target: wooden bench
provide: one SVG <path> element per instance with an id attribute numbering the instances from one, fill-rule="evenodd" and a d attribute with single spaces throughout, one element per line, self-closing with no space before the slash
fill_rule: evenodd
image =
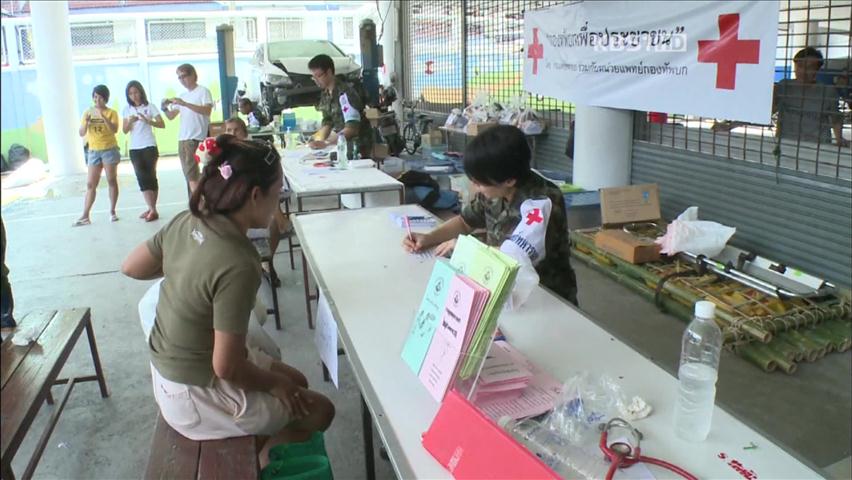
<path id="1" fill-rule="evenodd" d="M 25 480 L 31 478 L 74 386 L 82 382 L 97 381 L 103 398 L 109 395 L 101 366 L 91 321 L 90 311 L 87 307 L 67 310 L 34 312 L 28 315 L 21 321 L 16 331 L 34 327 L 36 340 L 26 346 L 15 346 L 11 341 L 11 336 L 7 336 L 0 346 L 0 377 L 2 384 L 0 395 L 0 411 L 2 418 L 0 441 L 0 476 L 4 480 L 13 480 L 15 476 L 11 467 L 12 461 L 43 403 L 54 404 L 50 390 L 52 386 L 66 384 L 65 388 L 53 411 L 46 427 L 38 441 L 31 458 L 22 476 Z M 57 379 L 84 328 L 86 333 L 96 375 Z"/>
<path id="2" fill-rule="evenodd" d="M 144 479 L 149 480 L 195 479 L 202 480 L 220 479 L 225 480 L 254 480 L 259 478 L 258 451 L 258 437 L 250 436 L 208 441 L 193 441 L 181 435 L 171 428 L 159 414 Z"/>

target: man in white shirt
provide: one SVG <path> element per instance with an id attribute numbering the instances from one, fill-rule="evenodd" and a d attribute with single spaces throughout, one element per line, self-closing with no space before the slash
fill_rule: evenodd
<path id="1" fill-rule="evenodd" d="M 200 176 L 199 168 L 194 158 L 195 152 L 200 142 L 207 137 L 213 103 L 210 91 L 197 83 L 197 74 L 195 68 L 190 64 L 181 64 L 176 70 L 179 81 L 187 90 L 178 97 L 164 100 L 162 107 L 164 115 L 172 121 L 179 113 L 181 117 L 178 137 L 179 141 L 179 156 L 184 174 L 191 192 L 195 190 Z"/>

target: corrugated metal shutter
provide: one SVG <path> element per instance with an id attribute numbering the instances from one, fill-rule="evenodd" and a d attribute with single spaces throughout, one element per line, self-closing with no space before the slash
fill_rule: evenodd
<path id="1" fill-rule="evenodd" d="M 852 184 L 838 179 L 829 183 L 817 181 L 812 177 L 745 162 L 727 160 L 707 155 L 638 142 L 634 142 L 632 166 L 632 183 L 659 183 L 662 213 L 665 219 L 672 219 L 689 206 L 698 206 L 700 218 L 719 222 L 737 228 L 732 244 L 847 287 L 852 286 Z"/>
<path id="2" fill-rule="evenodd" d="M 573 170 L 573 163 L 571 159 L 565 155 L 565 151 L 568 135 L 568 130 L 564 128 L 551 128 L 546 131 L 546 134 L 541 136 L 536 139 L 535 161 L 538 168 L 548 170 L 553 170 L 571 175 Z"/>

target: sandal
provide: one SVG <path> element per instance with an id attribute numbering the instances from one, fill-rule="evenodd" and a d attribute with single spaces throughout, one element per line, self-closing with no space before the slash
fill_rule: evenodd
<path id="1" fill-rule="evenodd" d="M 81 218 L 77 220 L 72 224 L 72 227 L 84 226 L 92 224 L 89 218 Z"/>
<path id="2" fill-rule="evenodd" d="M 146 219 L 149 214 L 150 214 L 150 210 L 146 210 L 140 214 L 138 218 L 142 219 Z"/>
<path id="3" fill-rule="evenodd" d="M 110 213 L 110 221 L 112 222 L 116 222 L 120 219 L 119 218 L 116 213 L 112 213 L 111 215 Z"/>
<path id="4" fill-rule="evenodd" d="M 145 220 L 147 222 L 149 222 L 157 220 L 159 217 L 158 213 L 154 212 L 150 212 L 146 215 Z"/>

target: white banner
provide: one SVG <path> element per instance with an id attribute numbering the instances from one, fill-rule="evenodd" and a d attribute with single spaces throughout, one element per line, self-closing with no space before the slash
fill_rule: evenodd
<path id="1" fill-rule="evenodd" d="M 766 124 L 770 122 L 778 17 L 778 1 L 587 1 L 579 3 L 526 12 L 524 18 L 525 40 L 524 89 L 533 93 L 587 105 L 693 115 Z"/>

